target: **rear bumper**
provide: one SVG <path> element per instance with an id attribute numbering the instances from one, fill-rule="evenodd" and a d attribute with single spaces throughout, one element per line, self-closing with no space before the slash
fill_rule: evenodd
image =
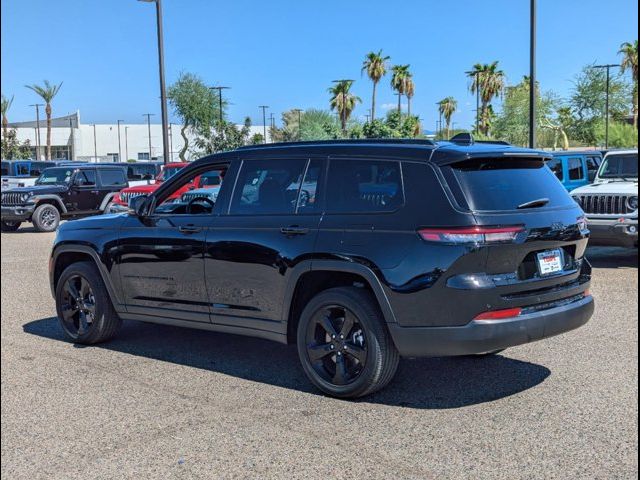
<path id="1" fill-rule="evenodd" d="M 608 246 L 633 247 L 638 245 L 638 219 L 625 219 L 624 221 L 607 219 L 588 219 L 589 230 L 591 231 L 589 245 L 600 246 Z"/>
<path id="2" fill-rule="evenodd" d="M 22 222 L 29 221 L 35 209 L 35 205 L 9 206 L 1 205 L 1 212 L 0 216 L 2 221 L 15 222 Z"/>
<path id="3" fill-rule="evenodd" d="M 409 357 L 440 356 L 455 356 L 487 353 L 539 340 L 573 330 L 587 323 L 594 311 L 594 301 L 591 295 L 570 304 L 505 320 L 480 321 L 475 320 L 464 326 L 458 327 L 402 327 L 396 324 L 387 324 L 394 342 L 401 355 Z"/>

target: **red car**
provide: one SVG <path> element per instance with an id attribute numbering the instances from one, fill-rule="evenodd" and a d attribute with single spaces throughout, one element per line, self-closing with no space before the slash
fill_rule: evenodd
<path id="1" fill-rule="evenodd" d="M 155 191 L 164 181 L 168 180 L 178 173 L 183 168 L 189 163 L 171 163 L 164 166 L 162 170 L 156 178 L 155 184 L 129 187 L 122 190 L 115 196 L 109 209 L 107 209 L 107 213 L 114 213 L 126 211 L 131 198 L 141 195 L 148 195 Z M 216 177 L 211 171 L 205 177 L 199 176 L 195 177 L 193 181 L 187 184 L 172 194 L 169 200 L 178 200 L 185 192 L 198 188 L 206 188 L 220 185 L 222 176 L 220 173 Z"/>

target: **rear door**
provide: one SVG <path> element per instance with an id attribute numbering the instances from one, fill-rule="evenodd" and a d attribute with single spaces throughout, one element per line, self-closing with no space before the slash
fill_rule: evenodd
<path id="1" fill-rule="evenodd" d="M 565 185 L 568 191 L 571 191 L 587 184 L 588 182 L 587 172 L 586 157 L 581 155 L 569 156 L 566 161 L 567 163 L 567 177 L 565 181 Z"/>
<path id="2" fill-rule="evenodd" d="M 226 185 L 233 181 L 233 194 L 227 202 L 226 211 L 212 225 L 207 234 L 205 252 L 205 272 L 207 288 L 212 306 L 212 322 L 223 325 L 278 331 L 286 325 L 283 316 L 283 301 L 291 269 L 313 252 L 321 210 L 321 188 L 325 162 L 320 158 L 279 156 L 275 158 L 244 158 L 239 160 L 230 173 L 225 177 L 221 194 L 226 196 Z"/>

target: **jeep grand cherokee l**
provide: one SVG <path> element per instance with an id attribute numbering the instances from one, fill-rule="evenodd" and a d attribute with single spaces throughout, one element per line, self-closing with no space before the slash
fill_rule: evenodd
<path id="1" fill-rule="evenodd" d="M 487 354 L 575 329 L 590 320 L 595 304 L 589 292 L 590 266 L 584 256 L 589 234 L 582 211 L 545 164 L 547 153 L 495 144 L 389 140 L 379 141 L 354 140 L 256 146 L 206 157 L 191 164 L 148 196 L 133 199 L 130 213 L 102 216 L 65 224 L 59 230 L 50 261 L 50 280 L 61 327 L 74 342 L 89 344 L 108 340 L 115 334 L 122 320 L 134 320 L 254 336 L 297 345 L 300 360 L 309 380 L 322 391 L 338 397 L 360 397 L 380 389 L 392 380 L 401 356 L 452 356 Z M 215 202 L 164 202 L 198 175 L 221 170 L 227 172 Z"/>

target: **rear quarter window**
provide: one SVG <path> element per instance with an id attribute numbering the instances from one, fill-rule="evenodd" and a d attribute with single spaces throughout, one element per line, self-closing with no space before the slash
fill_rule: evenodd
<path id="1" fill-rule="evenodd" d="M 531 201 L 546 198 L 550 202 L 543 208 L 563 207 L 575 205 L 573 201 L 562 184 L 551 170 L 545 167 L 545 163 L 540 159 L 512 158 L 504 158 L 472 159 L 443 168 L 448 183 L 456 183 L 452 187 L 452 191 L 459 191 L 471 211 L 508 211 L 517 210 L 519 206 Z"/>

